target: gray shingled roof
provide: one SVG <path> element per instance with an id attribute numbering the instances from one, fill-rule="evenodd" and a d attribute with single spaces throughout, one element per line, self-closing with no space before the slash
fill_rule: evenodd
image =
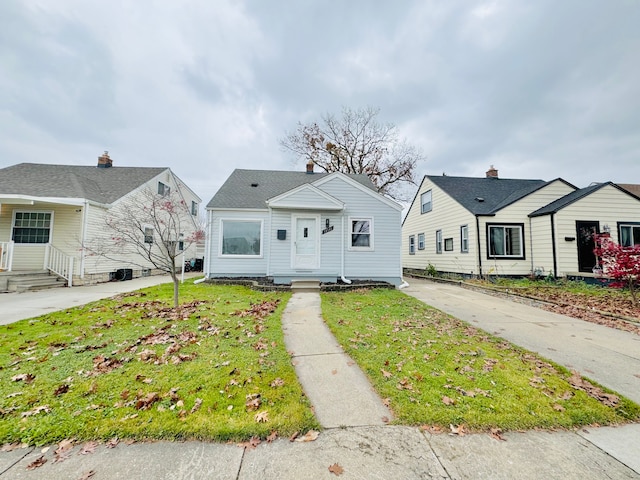
<path id="1" fill-rule="evenodd" d="M 542 180 L 514 179 L 505 179 L 494 177 L 475 178 L 471 177 L 437 176 L 427 176 L 427 178 L 473 214 L 478 215 L 490 215 L 543 187 L 550 182 Z"/>
<path id="2" fill-rule="evenodd" d="M 581 189 L 576 190 L 553 202 L 529 214 L 530 217 L 540 216 L 558 212 L 559 210 L 581 199 L 606 186 L 611 186 L 621 191 L 638 200 L 640 200 L 640 198 L 634 194 L 614 183 L 609 181 L 604 183 L 597 183 Z"/>
<path id="3" fill-rule="evenodd" d="M 94 166 L 57 165 L 45 164 L 21 163 L 0 170 L 0 194 L 16 194 L 39 197 L 81 198 L 91 200 L 99 203 L 110 204 L 166 170 L 169 168 L 141 167 L 120 167 L 100 168 Z"/>
<path id="4" fill-rule="evenodd" d="M 330 174 L 326 173 L 317 173 L 309 174 L 305 172 L 291 171 L 257 170 L 236 169 L 215 194 L 208 204 L 206 208 L 267 208 L 265 201 L 302 185 L 312 183 Z M 368 176 L 363 174 L 355 174 L 348 176 L 365 186 L 376 191 Z"/>

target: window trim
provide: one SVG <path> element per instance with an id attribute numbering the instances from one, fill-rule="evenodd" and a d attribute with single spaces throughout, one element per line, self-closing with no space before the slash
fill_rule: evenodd
<path id="1" fill-rule="evenodd" d="M 525 227 L 524 223 L 486 223 L 486 244 L 487 252 L 486 250 L 487 259 L 498 260 L 526 260 Z M 512 228 L 516 227 L 520 229 L 521 251 L 519 255 L 491 255 L 491 237 L 490 233 L 492 228 L 500 228 L 498 227 L 507 228 Z"/>
<path id="2" fill-rule="evenodd" d="M 633 232 L 634 228 L 640 228 L 640 222 L 628 222 L 622 221 L 624 222 L 617 222 L 617 226 L 618 242 L 619 245 L 625 248 L 631 248 L 635 245 L 640 245 L 640 238 L 637 239 L 639 243 L 635 243 L 635 239 L 633 236 Z M 630 246 L 626 246 L 622 245 L 622 227 L 627 227 L 631 229 L 631 232 L 633 244 Z"/>
<path id="3" fill-rule="evenodd" d="M 442 230 L 436 230 L 436 234 L 435 251 L 436 254 L 442 254 L 443 252 L 443 239 Z"/>
<path id="4" fill-rule="evenodd" d="M 147 226 L 143 226 L 143 243 L 153 245 L 155 240 L 154 235 L 154 231 L 153 227 Z M 150 234 L 146 232 L 150 230 Z"/>
<path id="5" fill-rule="evenodd" d="M 367 217 L 357 216 L 351 217 L 351 215 L 348 219 L 348 231 L 346 232 L 348 236 L 348 243 L 347 243 L 349 251 L 374 251 L 374 222 L 373 217 Z M 353 235 L 352 227 L 354 221 L 369 221 L 369 246 L 355 246 L 352 244 L 353 240 L 352 234 Z"/>
<path id="6" fill-rule="evenodd" d="M 468 225 L 461 225 L 460 228 L 460 252 L 463 253 L 468 253 L 469 251 L 469 230 Z"/>
<path id="7" fill-rule="evenodd" d="M 165 197 L 169 195 L 171 191 L 171 187 L 163 182 L 159 181 L 158 182 L 158 187 L 157 192 L 159 196 Z"/>
<path id="8" fill-rule="evenodd" d="M 264 258 L 264 219 L 256 218 L 235 218 L 225 217 L 219 219 L 218 252 L 218 257 L 225 258 L 242 258 L 249 259 Z M 223 251 L 224 229 L 224 222 L 260 223 L 260 251 L 259 255 L 239 254 L 224 254 Z"/>
<path id="9" fill-rule="evenodd" d="M 424 250 L 426 246 L 425 235 L 424 233 L 419 233 L 417 237 L 417 249 L 420 250 Z"/>
<path id="10" fill-rule="evenodd" d="M 416 244 L 416 240 L 415 235 L 410 235 L 409 238 L 409 255 L 415 255 Z"/>
<path id="11" fill-rule="evenodd" d="M 444 251 L 446 252 L 455 250 L 454 249 L 454 241 L 453 237 L 449 237 L 444 239 Z"/>
<path id="12" fill-rule="evenodd" d="M 52 244 L 54 221 L 54 210 L 14 210 L 12 213 L 12 218 L 10 236 L 11 240 L 20 245 L 27 246 L 31 245 L 38 246 Z M 49 219 L 48 236 L 47 242 L 30 242 L 24 243 L 15 241 L 16 215 L 17 213 L 23 214 L 27 213 L 28 214 L 39 214 L 41 213 L 50 215 Z M 37 227 L 16 227 L 19 228 L 39 228 Z"/>
<path id="13" fill-rule="evenodd" d="M 433 207 L 433 196 L 432 189 L 431 189 L 424 192 L 420 195 L 421 214 L 424 214 L 429 212 L 432 211 Z M 425 209 L 424 195 L 425 196 L 426 195 L 429 194 L 430 199 L 428 203 L 426 205 L 428 205 L 428 209 Z"/>

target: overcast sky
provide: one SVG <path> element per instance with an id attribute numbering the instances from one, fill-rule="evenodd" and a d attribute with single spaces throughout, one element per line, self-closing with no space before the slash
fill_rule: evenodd
<path id="1" fill-rule="evenodd" d="M 324 113 L 340 113 L 341 108 L 380 107 L 379 120 L 397 125 L 400 134 L 423 151 L 426 158 L 416 173 L 480 176 L 493 164 L 503 178 L 562 178 L 582 188 L 597 180 L 640 184 L 640 0 L 389 1 L 139 0 L 134 1 L 60 0 L 1 0 L 0 5 L 0 168 L 22 162 L 93 165 L 104 150 L 108 150 L 116 166 L 168 166 L 207 202 L 234 168 L 304 170 L 278 143 L 297 123 L 318 120 Z"/>

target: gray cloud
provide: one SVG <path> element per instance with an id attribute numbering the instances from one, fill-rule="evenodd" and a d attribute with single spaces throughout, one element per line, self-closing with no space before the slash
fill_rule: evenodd
<path id="1" fill-rule="evenodd" d="M 481 175 L 493 163 L 504 177 L 552 179 L 559 176 L 582 187 L 593 181 L 640 182 L 640 65 L 636 59 L 640 44 L 640 3 L 630 0 L 594 1 L 485 1 L 321 2 L 203 1 L 140 3 L 128 4 L 61 0 L 43 5 L 34 1 L 9 0 L 0 4 L 0 66 L 0 131 L 0 168 L 23 161 L 89 164 L 106 148 L 119 165 L 168 165 L 207 201 L 234 167 L 292 169 L 292 158 L 279 148 L 279 139 L 299 121 L 311 121 L 328 112 L 339 112 L 341 107 L 379 106 L 381 121 L 395 123 L 408 141 L 422 148 L 428 158 L 418 174 Z"/>

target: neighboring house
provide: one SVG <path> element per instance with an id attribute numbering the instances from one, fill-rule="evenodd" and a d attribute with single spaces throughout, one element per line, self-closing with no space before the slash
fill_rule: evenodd
<path id="1" fill-rule="evenodd" d="M 403 223 L 403 268 L 423 270 L 431 265 L 438 271 L 473 276 L 491 275 L 522 276 L 531 274 L 561 276 L 591 273 L 594 266 L 593 243 L 588 241 L 590 232 L 610 229 L 614 241 L 636 241 L 635 237 L 640 219 L 640 199 L 612 183 L 598 184 L 581 190 L 561 179 L 547 180 L 499 179 L 497 170 L 492 167 L 484 178 L 437 176 L 425 176 Z"/>
<path id="2" fill-rule="evenodd" d="M 379 280 L 398 285 L 402 284 L 401 251 L 401 205 L 377 193 L 367 175 L 347 175 L 340 173 L 313 173 L 313 165 L 307 165 L 307 172 L 254 170 L 235 170 L 207 205 L 208 222 L 207 243 L 205 253 L 205 276 L 210 278 L 231 277 L 267 277 L 279 284 L 288 284 L 295 280 L 311 279 L 327 282 L 358 280 Z"/>
<path id="3" fill-rule="evenodd" d="M 193 216 L 186 235 L 198 227 L 198 208 L 201 201 L 169 168 L 115 167 L 107 152 L 98 158 L 97 166 L 58 165 L 23 163 L 0 170 L 0 270 L 16 272 L 49 270 L 65 278 L 72 285 L 109 281 L 119 269 L 131 269 L 133 277 L 148 273 L 154 267 L 150 264 L 141 265 L 141 258 L 118 253 L 117 259 L 108 260 L 91 252 L 90 245 L 101 238 L 102 246 L 109 241 L 105 222 L 109 211 L 116 212 L 130 201 L 143 201 L 143 194 L 151 190 L 159 195 L 165 195 L 170 191 L 178 192 Z M 195 256 L 195 246 L 193 252 L 185 252 L 186 257 Z"/>

